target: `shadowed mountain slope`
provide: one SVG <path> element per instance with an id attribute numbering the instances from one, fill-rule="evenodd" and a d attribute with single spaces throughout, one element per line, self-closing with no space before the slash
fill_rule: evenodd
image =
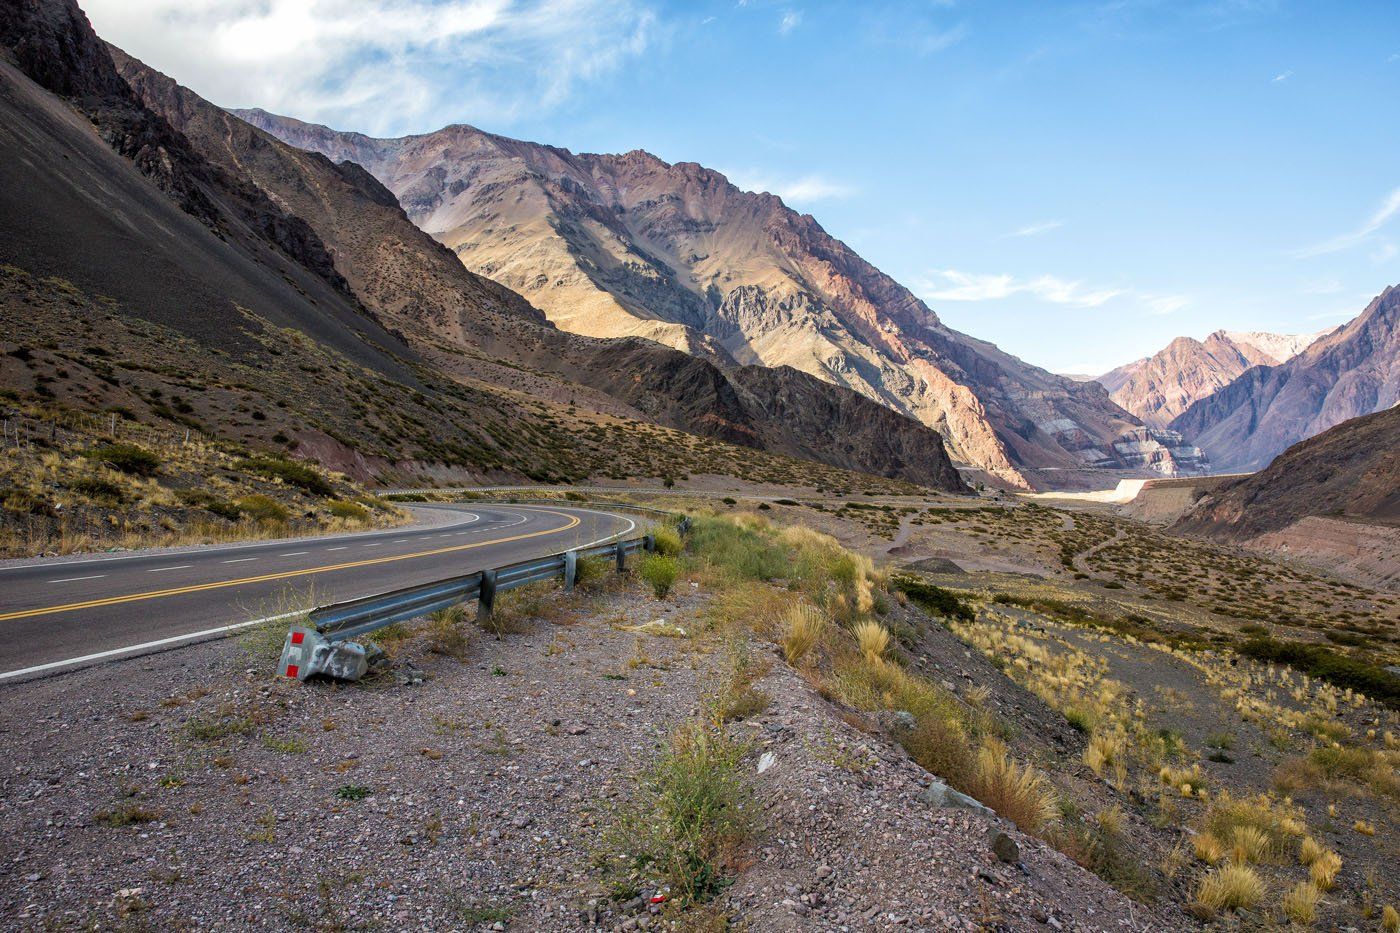
<path id="1" fill-rule="evenodd" d="M 1265 469 L 1207 495 L 1177 526 L 1181 530 L 1230 539 L 1244 539 L 1281 529 L 1307 516 L 1351 518 L 1400 526 L 1400 406 L 1352 419 L 1286 449 Z"/>

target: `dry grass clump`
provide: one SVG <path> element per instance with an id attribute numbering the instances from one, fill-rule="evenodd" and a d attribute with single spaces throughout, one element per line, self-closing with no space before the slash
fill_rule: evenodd
<path id="1" fill-rule="evenodd" d="M 1265 888 L 1262 880 L 1254 870 L 1247 866 L 1231 864 L 1214 870 L 1205 875 L 1197 890 L 1196 903 L 1210 915 L 1225 910 L 1235 911 L 1254 907 L 1263 897 Z"/>
<path id="2" fill-rule="evenodd" d="M 1386 905 L 1382 912 L 1382 929 L 1388 933 L 1400 933 L 1400 913 L 1393 905 Z"/>
<path id="3" fill-rule="evenodd" d="M 999 814 L 1013 821 L 1024 832 L 1037 832 L 1058 816 L 1058 798 L 1046 777 L 1029 765 L 1020 764 L 1010 757 L 1004 744 L 989 737 L 978 752 L 975 785 L 977 789 L 976 797 Z"/>
<path id="4" fill-rule="evenodd" d="M 1207 810 L 1202 819 L 1203 830 L 1228 843 L 1233 855 L 1245 854 L 1247 861 L 1272 863 L 1282 861 L 1292 845 L 1292 839 L 1302 834 L 1303 828 L 1295 809 L 1267 795 L 1237 799 L 1223 793 Z"/>
<path id="5" fill-rule="evenodd" d="M 1213 833 L 1203 832 L 1196 835 L 1193 841 L 1193 850 L 1196 857 L 1207 864 L 1214 866 L 1224 860 L 1226 852 L 1225 846 Z"/>
<path id="6" fill-rule="evenodd" d="M 826 625 L 826 620 L 819 610 L 807 603 L 796 603 L 788 610 L 781 639 L 781 643 L 786 661 L 791 665 L 796 666 L 802 662 L 818 642 Z"/>
<path id="7" fill-rule="evenodd" d="M 876 661 L 882 658 L 888 648 L 890 638 L 889 631 L 881 624 L 872 620 L 866 620 L 857 624 L 854 629 L 854 633 L 860 654 L 869 661 Z"/>
<path id="8" fill-rule="evenodd" d="M 1159 772 L 1159 779 L 1165 786 L 1178 790 L 1183 797 L 1202 796 L 1208 789 L 1208 780 L 1199 764 L 1194 764 L 1187 768 L 1180 768 L 1169 766 L 1163 766 Z"/>
<path id="9" fill-rule="evenodd" d="M 1294 886 L 1283 898 L 1282 907 L 1285 915 L 1293 922 L 1306 925 L 1313 923 L 1316 918 L 1316 909 L 1323 893 L 1310 881 L 1303 881 Z"/>
<path id="10" fill-rule="evenodd" d="M 1337 874 L 1340 870 L 1342 863 L 1341 857 L 1331 850 L 1324 850 L 1309 866 L 1309 873 L 1312 883 L 1319 889 L 1323 891 L 1331 890 L 1335 886 Z"/>

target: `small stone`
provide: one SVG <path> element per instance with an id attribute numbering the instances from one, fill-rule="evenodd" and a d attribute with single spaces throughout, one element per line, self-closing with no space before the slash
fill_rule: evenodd
<path id="1" fill-rule="evenodd" d="M 760 775 L 770 768 L 774 764 L 775 758 L 772 752 L 764 752 L 760 757 L 757 767 L 757 771 Z"/>
<path id="2" fill-rule="evenodd" d="M 1001 830 L 995 830 L 992 835 L 990 842 L 992 852 L 1004 863 L 1013 864 L 1020 860 L 1019 846 L 1011 836 Z"/>

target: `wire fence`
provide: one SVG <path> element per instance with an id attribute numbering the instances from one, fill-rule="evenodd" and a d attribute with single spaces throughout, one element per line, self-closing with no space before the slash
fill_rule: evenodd
<path id="1" fill-rule="evenodd" d="M 57 412 L 37 418 L 11 408 L 0 414 L 0 447 L 19 450 L 40 447 L 66 446 L 87 442 L 96 437 L 113 441 L 129 442 L 164 450 L 208 446 L 212 441 L 208 434 L 192 428 L 161 428 L 129 420 L 116 413 Z"/>

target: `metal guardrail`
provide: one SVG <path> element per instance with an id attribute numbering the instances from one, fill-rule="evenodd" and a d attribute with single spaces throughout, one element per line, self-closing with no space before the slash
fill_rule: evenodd
<path id="1" fill-rule="evenodd" d="M 539 582 L 561 578 L 566 591 L 572 591 L 577 581 L 578 561 L 603 556 L 613 559 L 619 572 L 625 569 L 628 555 L 655 549 L 655 537 L 649 534 L 567 551 L 349 601 L 316 608 L 308 614 L 309 626 L 292 626 L 285 641 L 279 671 L 282 676 L 302 680 L 318 674 L 353 681 L 364 675 L 373 653 L 350 640 L 400 621 L 411 619 L 476 599 L 479 621 L 490 617 L 498 593 Z M 683 535 L 688 531 L 689 518 L 682 516 L 677 526 Z M 644 509 L 674 518 L 675 513 Z"/>

